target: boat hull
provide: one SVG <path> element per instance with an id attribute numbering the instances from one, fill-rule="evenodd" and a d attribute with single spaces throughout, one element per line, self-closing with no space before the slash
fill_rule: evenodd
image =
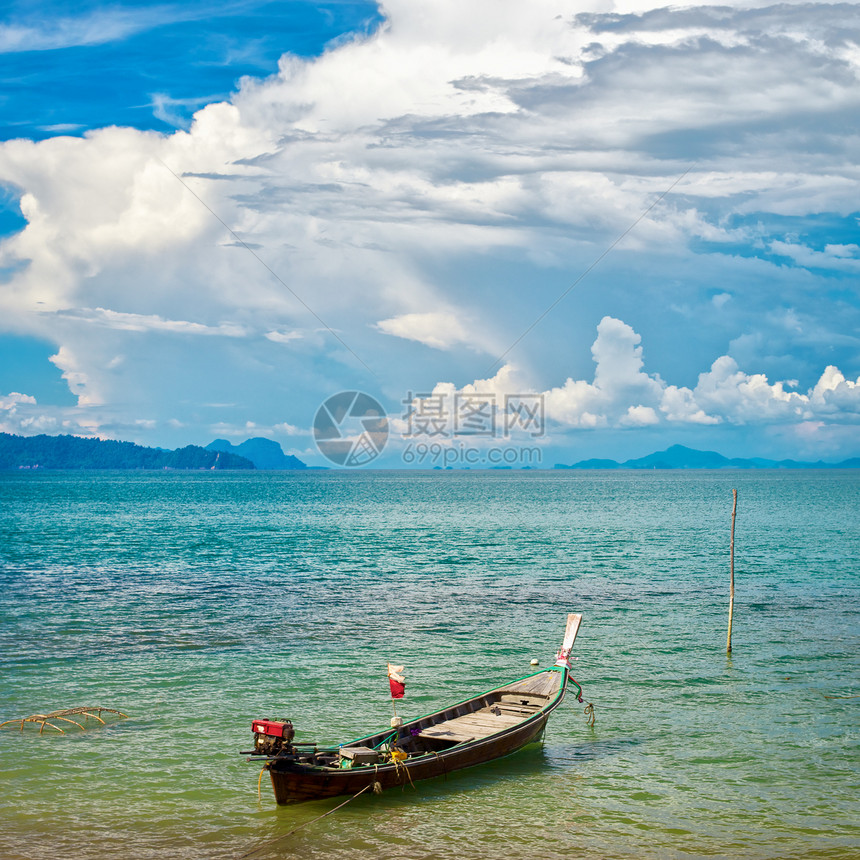
<path id="1" fill-rule="evenodd" d="M 451 733 L 451 739 L 441 741 L 453 745 L 409 757 L 403 761 L 351 768 L 309 766 L 292 761 L 273 759 L 267 763 L 276 800 L 281 805 L 345 795 L 353 795 L 364 789 L 384 790 L 446 775 L 452 772 L 482 764 L 514 753 L 529 744 L 541 740 L 550 714 L 563 700 L 568 678 L 567 669 L 553 668 L 433 715 L 407 723 L 397 730 L 401 740 L 420 732 L 421 736 L 442 730 L 442 737 Z M 545 692 L 543 706 L 505 728 L 487 730 L 484 737 L 469 738 L 457 733 L 473 731 L 480 734 L 482 724 L 502 717 L 492 718 L 485 712 L 497 701 L 501 707 L 517 707 L 501 700 L 502 696 L 526 701 L 536 692 Z M 376 747 L 387 735 L 381 733 L 353 743 Z M 484 716 L 474 713 L 478 705 L 483 705 Z M 454 729 L 452 733 L 443 731 L 446 726 Z M 463 729 L 462 720 L 468 721 L 467 728 Z"/>
<path id="2" fill-rule="evenodd" d="M 443 776 L 455 771 L 481 764 L 509 755 L 542 738 L 549 714 L 540 714 L 527 722 L 500 735 L 493 736 L 460 749 L 428 755 L 395 766 L 388 764 L 374 768 L 363 768 L 355 770 L 340 770 L 330 769 L 315 771 L 287 768 L 281 769 L 274 763 L 269 767 L 274 794 L 278 804 L 287 804 L 357 793 L 377 782 L 381 790 L 406 785 L 422 780 Z"/>

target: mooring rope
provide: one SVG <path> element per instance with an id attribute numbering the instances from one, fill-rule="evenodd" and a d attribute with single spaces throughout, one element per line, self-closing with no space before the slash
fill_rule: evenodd
<path id="1" fill-rule="evenodd" d="M 586 702 L 584 713 L 587 717 L 587 726 L 592 727 L 594 726 L 596 719 L 594 712 L 594 705 L 590 702 Z M 584 703 L 582 687 L 572 676 L 568 675 L 568 679 L 576 686 L 578 691 L 577 696 L 577 702 Z"/>
<path id="2" fill-rule="evenodd" d="M 594 706 L 592 702 L 588 702 L 584 710 L 584 713 L 587 717 L 587 727 L 593 727 L 596 721 L 596 717 L 594 711 Z"/>
<path id="3" fill-rule="evenodd" d="M 296 827 L 287 833 L 270 840 L 239 856 L 238 860 L 242 860 L 294 834 L 301 829 L 332 814 L 365 792 L 372 788 L 372 783 L 367 785 L 355 794 L 332 809 Z"/>
<path id="4" fill-rule="evenodd" d="M 258 802 L 262 802 L 261 793 L 261 784 L 263 775 L 267 769 L 265 766 L 261 769 L 258 781 Z"/>
<path id="5" fill-rule="evenodd" d="M 434 750 L 430 750 L 436 757 L 438 761 L 442 764 L 443 772 L 443 777 L 444 781 L 447 781 L 447 766 L 444 758 L 440 756 L 438 752 Z"/>
<path id="6" fill-rule="evenodd" d="M 413 789 L 415 789 L 414 783 L 405 762 L 400 762 L 396 757 L 392 757 L 392 762 L 395 766 L 395 773 L 399 781 L 400 779 L 400 768 L 402 767 L 407 778 Z M 402 780 L 402 786 L 405 791 L 406 780 Z"/>

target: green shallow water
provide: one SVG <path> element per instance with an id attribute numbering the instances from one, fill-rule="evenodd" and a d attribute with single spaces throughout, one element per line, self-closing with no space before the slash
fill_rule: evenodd
<path id="1" fill-rule="evenodd" d="M 529 659 L 552 660 L 569 610 L 584 613 L 574 672 L 598 717 L 593 729 L 572 695 L 552 717 L 544 743 L 496 763 L 380 796 L 365 796 L 254 857 L 362 858 L 860 857 L 860 698 L 842 698 L 860 694 L 860 473 L 847 471 L 723 473 L 140 473 L 0 473 L 0 720 L 90 703 L 124 710 L 130 718 L 105 728 L 63 736 L 0 730 L 0 857 L 7 858 L 233 858 L 333 808 L 338 800 L 278 809 L 266 781 L 257 801 L 258 768 L 236 753 L 249 748 L 252 717 L 292 717 L 300 738 L 338 743 L 388 724 L 386 661 L 406 664 L 408 687 L 399 711 L 413 717 L 530 671 Z M 733 659 L 725 658 L 731 487 L 739 488 Z"/>

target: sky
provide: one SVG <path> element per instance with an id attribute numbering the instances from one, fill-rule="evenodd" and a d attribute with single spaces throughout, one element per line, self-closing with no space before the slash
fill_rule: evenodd
<path id="1" fill-rule="evenodd" d="M 0 32 L 0 431 L 26 435 L 72 433 L 168 447 L 265 436 L 311 465 L 332 465 L 316 446 L 313 429 L 322 403 L 342 391 L 368 393 L 388 416 L 388 437 L 377 466 L 489 465 L 550 466 L 594 457 L 626 460 L 677 444 L 739 456 L 835 461 L 860 455 L 860 21 L 858 3 L 730 3 L 666 7 L 644 0 L 461 0 L 160 2 L 28 2 L 3 4 Z"/>

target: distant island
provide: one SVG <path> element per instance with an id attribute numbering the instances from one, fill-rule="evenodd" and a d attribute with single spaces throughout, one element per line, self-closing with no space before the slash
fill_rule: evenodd
<path id="1" fill-rule="evenodd" d="M 853 458 L 836 463 L 796 461 L 789 459 L 779 461 L 762 458 L 728 458 L 716 452 L 700 451 L 680 445 L 674 445 L 664 451 L 656 452 L 641 458 L 628 460 L 620 463 L 610 459 L 592 459 L 580 461 L 571 465 L 555 464 L 554 469 L 610 470 L 617 469 L 634 469 L 638 470 L 655 469 L 712 469 L 735 470 L 766 469 L 837 469 L 860 468 L 860 458 Z"/>
<path id="2" fill-rule="evenodd" d="M 236 447 L 223 440 L 217 440 L 205 448 L 193 445 L 173 450 L 147 447 L 128 442 L 79 437 L 68 435 L 55 436 L 41 435 L 26 437 L 0 432 L 0 470 L 49 469 L 144 470 L 307 469 L 306 465 L 293 456 L 284 454 L 278 443 L 264 439 L 252 439 Z"/>
<path id="3" fill-rule="evenodd" d="M 204 447 L 190 445 L 173 450 L 146 447 L 129 442 L 65 435 L 56 436 L 42 435 L 26 437 L 0 432 L 0 470 L 24 470 L 37 469 L 70 470 L 86 469 L 97 470 L 257 470 L 308 471 L 325 467 L 309 466 L 293 455 L 285 454 L 278 442 L 260 437 L 251 438 L 237 445 L 219 438 Z M 667 449 L 641 458 L 620 462 L 610 459 L 587 459 L 569 465 L 557 463 L 554 470 L 676 470 L 680 469 L 741 470 L 764 469 L 860 469 L 860 458 L 853 458 L 834 463 L 756 458 L 728 458 L 716 452 L 695 450 L 681 445 L 674 445 Z"/>
<path id="4" fill-rule="evenodd" d="M 305 470 L 309 468 L 306 464 L 293 455 L 288 455 L 284 453 L 279 443 L 262 437 L 253 437 L 238 445 L 232 445 L 229 441 L 222 439 L 217 439 L 206 446 L 206 450 L 231 454 L 250 460 L 258 470 Z"/>

